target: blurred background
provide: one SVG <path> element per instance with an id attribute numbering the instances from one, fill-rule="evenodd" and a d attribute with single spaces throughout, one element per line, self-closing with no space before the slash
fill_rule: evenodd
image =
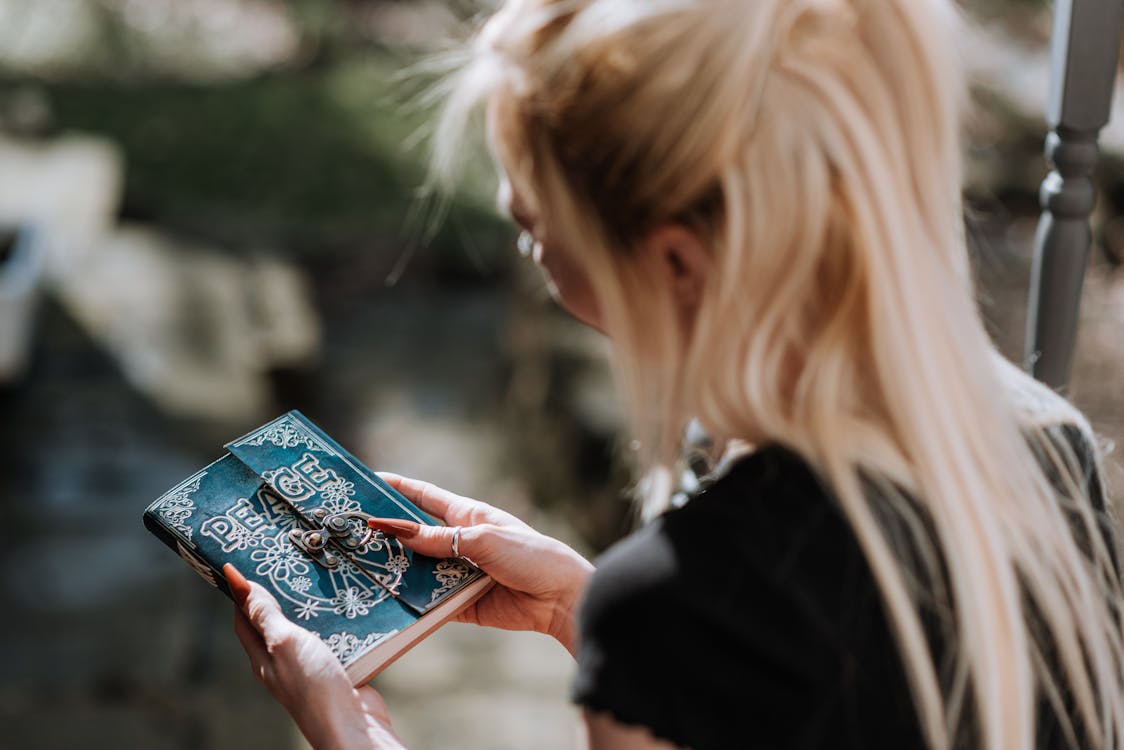
<path id="1" fill-rule="evenodd" d="M 464 38 L 488 3 L 476 0 L 0 0 L 0 602 L 0 744 L 13 747 L 300 748 L 303 744 L 286 715 L 252 679 L 231 627 L 231 606 L 141 527 L 140 512 L 161 493 L 221 453 L 221 445 L 285 410 L 297 407 L 372 466 L 423 478 L 500 505 L 592 556 L 630 529 L 622 469 L 614 457 L 620 419 L 603 359 L 605 343 L 552 306 L 537 274 L 512 251 L 516 232 L 496 211 L 487 157 L 478 153 L 447 217 L 437 225 L 417 193 L 424 176 L 426 60 Z M 1004 353 L 1020 360 L 1038 187 L 1041 177 L 1051 4 L 1037 0 L 964 0 L 969 23 L 961 44 L 973 84 L 966 156 L 967 219 L 985 318 Z M 575 742 L 576 713 L 566 702 L 570 657 L 547 638 L 449 625 L 378 677 L 399 731 L 412 748 L 570 748 Z M 1105 158 L 1096 174 L 1101 193 L 1071 392 L 1110 447 L 1124 436 L 1123 355 L 1124 260 L 1124 118 L 1117 117 L 1102 136 Z M 1119 458 L 1110 453 L 1110 480 L 1119 474 Z"/>

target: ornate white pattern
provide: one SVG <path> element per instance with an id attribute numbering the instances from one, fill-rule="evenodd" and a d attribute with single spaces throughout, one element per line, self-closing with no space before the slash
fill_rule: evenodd
<path id="1" fill-rule="evenodd" d="M 346 503 L 355 493 L 355 487 L 354 483 L 340 478 L 329 482 L 320 488 L 320 494 L 324 501 L 338 503 Z M 359 503 L 355 503 L 356 509 Z"/>
<path id="2" fill-rule="evenodd" d="M 388 633 L 372 633 L 361 639 L 357 635 L 345 632 L 334 633 L 326 637 L 321 636 L 325 643 L 341 662 L 345 665 L 383 639 L 398 631 L 392 631 Z"/>
<path id="3" fill-rule="evenodd" d="M 405 572 L 410 566 L 410 559 L 405 555 L 394 555 L 388 559 L 385 566 L 387 571 L 393 574 L 400 574 Z"/>
<path id="4" fill-rule="evenodd" d="M 261 548 L 253 551 L 250 556 L 253 561 L 261 563 L 256 567 L 256 572 L 260 575 L 265 575 L 277 580 L 288 580 L 293 575 L 302 576 L 309 572 L 309 565 L 302 553 L 296 549 L 286 535 L 276 537 L 266 537 L 261 540 Z"/>
<path id="5" fill-rule="evenodd" d="M 344 556 L 339 562 L 335 569 L 335 573 L 342 575 L 348 575 L 356 577 L 362 577 L 363 574 L 359 567 L 352 561 L 352 558 Z"/>
<path id="6" fill-rule="evenodd" d="M 362 510 L 359 502 L 355 500 L 345 499 L 328 499 L 319 506 L 329 514 L 335 514 L 353 512 Z"/>
<path id="7" fill-rule="evenodd" d="M 314 599 L 310 598 L 297 607 L 296 614 L 297 618 L 307 621 L 314 617 L 318 617 L 318 608 L 317 603 Z"/>
<path id="8" fill-rule="evenodd" d="M 434 569 L 434 576 L 441 585 L 431 592 L 430 603 L 434 602 L 444 594 L 457 588 L 462 580 L 469 575 L 468 566 L 458 560 L 451 558 L 438 562 Z"/>
<path id="9" fill-rule="evenodd" d="M 312 452 L 332 452 L 324 442 L 305 426 L 290 416 L 286 415 L 240 441 L 234 445 L 239 446 L 244 445 L 261 446 L 267 442 L 282 448 L 290 448 L 302 445 Z"/>
<path id="10" fill-rule="evenodd" d="M 190 541 L 193 529 L 185 523 L 195 510 L 195 506 L 192 495 L 199 490 L 200 484 L 207 472 L 202 472 L 176 487 L 153 505 L 153 509 L 162 520 Z"/>
<path id="11" fill-rule="evenodd" d="M 256 547 L 263 541 L 263 537 L 259 532 L 241 527 L 236 525 L 231 532 L 231 538 L 234 542 L 234 549 L 244 550 L 250 547 Z"/>
<path id="12" fill-rule="evenodd" d="M 349 587 L 338 592 L 336 597 L 332 599 L 334 613 L 343 615 L 350 620 L 358 616 L 368 614 L 371 606 L 375 603 L 371 600 L 370 592 L 354 587 Z"/>

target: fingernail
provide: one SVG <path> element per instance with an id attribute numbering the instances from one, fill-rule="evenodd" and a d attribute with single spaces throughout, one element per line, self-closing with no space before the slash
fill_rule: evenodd
<path id="1" fill-rule="evenodd" d="M 250 592 L 249 582 L 247 580 L 233 564 L 228 562 L 223 567 L 223 572 L 236 603 L 241 607 L 243 607 Z"/>
<path id="2" fill-rule="evenodd" d="M 368 520 L 368 527 L 374 529 L 388 533 L 400 538 L 410 538 L 416 535 L 419 531 L 419 524 L 411 521 L 398 519 L 376 518 L 372 518 Z"/>

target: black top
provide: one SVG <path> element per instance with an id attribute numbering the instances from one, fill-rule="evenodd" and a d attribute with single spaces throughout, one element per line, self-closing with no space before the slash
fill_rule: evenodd
<path id="1" fill-rule="evenodd" d="M 580 611 L 578 669 L 573 689 L 574 701 L 592 710 L 607 712 L 622 723 L 647 727 L 656 736 L 690 748 L 924 748 L 906 677 L 871 570 L 842 511 L 805 462 L 794 453 L 773 444 L 743 459 L 706 491 L 610 548 L 599 560 Z M 926 627 L 937 658 L 941 649 L 930 621 Z"/>

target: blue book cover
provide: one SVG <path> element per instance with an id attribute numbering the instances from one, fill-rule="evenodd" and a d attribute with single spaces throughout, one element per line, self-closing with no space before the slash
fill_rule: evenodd
<path id="1" fill-rule="evenodd" d="M 367 681 L 383 667 L 486 590 L 491 580 L 461 558 L 435 559 L 413 553 L 394 538 L 368 528 L 367 517 L 403 518 L 427 524 L 436 523 L 298 412 L 292 411 L 227 445 L 228 454 L 176 485 L 145 510 L 144 524 L 178 554 L 210 585 L 230 595 L 221 568 L 230 561 L 247 577 L 272 591 L 288 618 L 318 634 L 340 660 L 356 685 Z"/>

